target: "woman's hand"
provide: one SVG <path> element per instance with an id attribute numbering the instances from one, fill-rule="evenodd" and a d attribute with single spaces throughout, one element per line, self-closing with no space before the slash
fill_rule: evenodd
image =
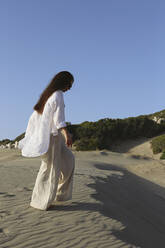
<path id="1" fill-rule="evenodd" d="M 64 134 L 66 144 L 69 148 L 70 145 L 72 148 L 72 135 L 68 132 L 66 128 L 61 128 L 61 129 Z"/>
<path id="2" fill-rule="evenodd" d="M 72 148 L 72 137 L 70 133 L 68 132 L 67 131 L 66 143 L 68 147 L 71 146 Z"/>

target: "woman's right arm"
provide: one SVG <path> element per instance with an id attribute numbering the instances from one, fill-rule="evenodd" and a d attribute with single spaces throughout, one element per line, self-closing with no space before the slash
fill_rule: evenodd
<path id="1" fill-rule="evenodd" d="M 55 104 L 56 102 L 54 117 L 54 123 L 57 129 L 60 129 L 64 135 L 67 147 L 68 146 L 72 146 L 72 139 L 71 135 L 68 131 L 66 127 L 65 117 L 64 108 L 65 104 L 64 106 L 63 94 L 62 94 L 58 92 L 56 95 L 56 99 Z"/>
<path id="2" fill-rule="evenodd" d="M 67 127 L 63 127 L 59 129 L 63 132 L 66 142 L 66 144 L 69 148 L 70 145 L 72 148 L 72 139 L 71 135 L 66 128 Z"/>

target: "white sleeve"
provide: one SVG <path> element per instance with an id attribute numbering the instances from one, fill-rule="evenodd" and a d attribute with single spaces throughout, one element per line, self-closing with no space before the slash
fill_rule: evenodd
<path id="1" fill-rule="evenodd" d="M 62 92 L 61 94 L 58 94 L 56 98 L 56 102 L 55 107 L 56 105 L 54 113 L 53 118 L 54 123 L 57 129 L 59 129 L 63 127 L 66 127 L 65 118 L 65 112 L 64 108 L 65 108 L 63 96 Z"/>
<path id="2" fill-rule="evenodd" d="M 28 135 L 32 135 L 33 132 L 35 127 L 34 120 L 34 112 L 33 112 L 30 117 L 29 119 L 25 133 L 25 137 L 30 136 Z"/>
<path id="3" fill-rule="evenodd" d="M 28 122 L 27 127 L 26 129 L 24 138 L 21 139 L 18 143 L 18 149 L 23 149 L 24 143 L 25 145 L 26 139 L 27 139 L 31 136 L 32 136 L 33 133 L 35 128 L 34 117 L 34 112 L 33 112 L 30 117 Z"/>

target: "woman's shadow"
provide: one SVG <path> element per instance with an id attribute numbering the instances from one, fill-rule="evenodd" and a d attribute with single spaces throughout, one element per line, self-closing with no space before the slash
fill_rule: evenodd
<path id="1" fill-rule="evenodd" d="M 140 177 L 130 172 L 123 168 L 108 164 L 95 164 L 94 166 L 100 170 L 108 170 L 112 173 L 105 178 L 99 177 L 94 177 L 95 183 L 87 185 L 92 188 L 97 192 L 91 196 L 102 203 L 102 208 L 100 211 L 103 215 L 119 221 L 124 225 L 124 230 L 115 230 L 111 231 L 117 238 L 127 243 L 138 246 L 142 247 L 151 248 L 157 248 L 155 247 L 164 248 L 165 246 L 165 198 L 159 196 L 158 192 L 164 193 L 165 197 L 165 188 L 162 187 Z"/>
<path id="2" fill-rule="evenodd" d="M 86 185 L 95 190 L 95 193 L 90 195 L 95 199 L 101 203 L 84 203 L 74 202 L 70 205 L 53 206 L 52 210 L 64 211 L 96 211 L 109 218 L 119 221 L 124 227 L 122 230 L 110 230 L 113 235 L 118 239 L 123 241 L 129 244 L 136 245 L 136 247 L 157 248 L 165 248 L 165 199 L 155 192 L 160 192 L 165 194 L 165 189 L 128 171 L 125 169 L 118 166 L 105 163 L 98 164 L 94 164 L 94 167 L 100 170 L 105 170 L 110 172 L 110 175 L 105 177 L 97 176 L 90 176 L 94 181 L 94 183 Z"/>

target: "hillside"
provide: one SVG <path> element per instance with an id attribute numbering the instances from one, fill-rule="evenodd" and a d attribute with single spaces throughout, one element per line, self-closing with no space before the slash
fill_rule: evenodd
<path id="1" fill-rule="evenodd" d="M 161 118 L 165 118 L 165 109 L 163 110 L 162 110 L 158 112 L 152 113 L 154 114 L 144 115 L 139 115 L 141 116 L 145 116 L 151 119 L 155 118 L 153 117 Z"/>
<path id="2" fill-rule="evenodd" d="M 140 137 L 144 137 L 151 138 L 157 135 L 162 134 L 165 130 L 165 123 L 159 124 L 152 120 L 154 117 L 161 118 L 165 118 L 165 110 L 161 110 L 163 111 L 156 112 L 152 114 L 147 115 L 143 115 L 135 117 L 130 117 L 123 119 L 113 119 L 107 118 L 101 119 L 95 122 L 90 122 L 86 121 L 80 124 L 71 125 L 71 123 L 67 123 L 68 130 L 73 134 L 73 141 L 75 146 L 77 150 L 111 149 L 112 145 L 117 141 L 123 141 L 129 139 L 135 139 Z M 18 136 L 13 140 L 5 139 L 0 141 L 0 145 L 5 145 L 10 142 L 13 143 L 20 140 L 24 137 L 25 133 Z"/>

